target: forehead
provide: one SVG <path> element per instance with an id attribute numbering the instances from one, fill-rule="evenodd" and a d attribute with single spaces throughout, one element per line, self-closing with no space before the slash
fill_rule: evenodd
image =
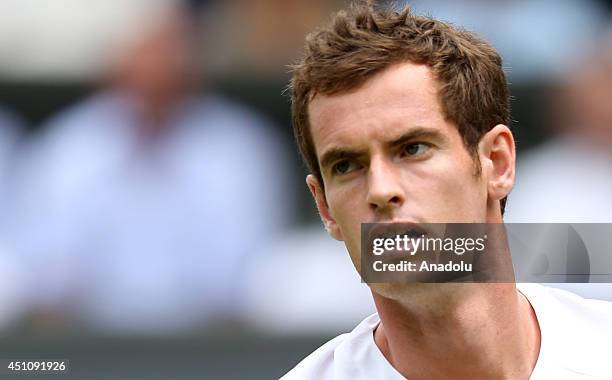
<path id="1" fill-rule="evenodd" d="M 437 82 L 428 66 L 409 63 L 401 63 L 393 66 L 377 74 L 360 87 L 350 92 L 333 95 L 318 95 L 309 103 L 309 117 L 311 132 L 317 155 L 331 142 L 338 143 L 349 142 L 361 137 L 372 139 L 379 137 L 387 137 L 411 126 L 418 127 L 439 127 L 446 123 L 437 95 Z"/>

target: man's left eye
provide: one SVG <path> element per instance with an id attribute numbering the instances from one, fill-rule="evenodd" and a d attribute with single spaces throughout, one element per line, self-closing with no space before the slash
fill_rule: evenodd
<path id="1" fill-rule="evenodd" d="M 407 145 L 406 145 L 403 151 L 404 154 L 411 156 L 422 154 L 429 149 L 429 146 L 423 143 L 412 143 Z"/>

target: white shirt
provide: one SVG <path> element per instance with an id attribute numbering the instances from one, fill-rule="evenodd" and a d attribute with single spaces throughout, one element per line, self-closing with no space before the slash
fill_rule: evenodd
<path id="1" fill-rule="evenodd" d="M 541 347 L 537 362 L 530 379 L 612 379 L 612 361 L 610 355 L 612 351 L 612 303 L 596 300 L 585 299 L 566 291 L 533 284 L 518 284 L 519 291 L 525 295 L 535 311 L 541 330 Z M 320 380 L 403 379 L 405 378 L 389 363 L 375 344 L 373 332 L 380 322 L 378 314 L 373 314 L 360 323 L 353 331 L 339 336 L 328 342 L 307 357 L 281 379 L 283 380 L 314 379 Z"/>

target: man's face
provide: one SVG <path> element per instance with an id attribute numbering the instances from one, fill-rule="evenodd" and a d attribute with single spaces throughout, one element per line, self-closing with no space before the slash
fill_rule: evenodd
<path id="1" fill-rule="evenodd" d="M 436 81 L 427 66 L 403 63 L 388 68 L 354 91 L 331 96 L 317 95 L 309 105 L 311 132 L 324 182 L 324 195 L 315 177 L 309 176 L 308 183 L 314 194 L 326 227 L 335 238 L 344 241 L 356 267 L 360 267 L 360 223 L 391 222 L 439 223 L 463 222 L 484 222 L 487 218 L 487 185 L 484 179 L 476 175 L 475 162 L 466 149 L 455 125 L 444 119 L 437 95 Z"/>

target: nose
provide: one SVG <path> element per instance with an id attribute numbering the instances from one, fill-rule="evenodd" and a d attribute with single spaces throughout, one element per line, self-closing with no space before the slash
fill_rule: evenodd
<path id="1" fill-rule="evenodd" d="M 382 159 L 373 159 L 370 164 L 368 176 L 368 192 L 367 201 L 371 209 L 376 212 L 381 213 L 388 212 L 400 207 L 405 202 L 405 195 L 398 174 L 394 169 L 393 164 Z"/>

